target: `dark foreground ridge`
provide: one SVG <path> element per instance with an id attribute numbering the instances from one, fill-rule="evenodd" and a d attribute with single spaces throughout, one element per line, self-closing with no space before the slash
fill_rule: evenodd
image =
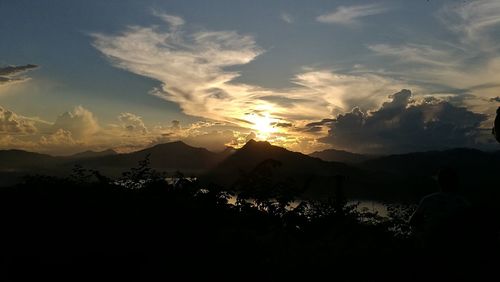
<path id="1" fill-rule="evenodd" d="M 0 191 L 1 247 L 1 281 L 42 280 L 88 281 L 93 280 L 131 280 L 140 281 L 212 279 L 227 281 L 322 281 L 326 279 L 334 281 L 437 281 L 450 281 L 454 278 L 464 278 L 468 281 L 494 281 L 498 264 L 498 235 L 496 211 L 474 207 L 463 217 L 460 232 L 453 236 L 453 245 L 430 251 L 419 246 L 406 222 L 415 207 L 399 205 L 389 206 L 389 218 L 382 218 L 372 213 L 360 211 L 349 205 L 339 192 L 340 186 L 333 187 L 335 192 L 321 201 L 303 201 L 297 205 L 288 205 L 297 199 L 293 192 L 275 186 L 271 195 L 258 188 L 268 182 L 268 166 L 274 166 L 276 162 L 266 162 L 238 181 L 239 185 L 227 189 L 214 185 L 200 186 L 198 182 L 187 179 L 180 173 L 168 181 L 159 173 L 149 167 L 149 159 L 144 159 L 138 166 L 124 173 L 119 180 L 111 180 L 96 171 L 75 167 L 71 176 L 66 178 L 39 176 L 27 177 L 23 183 Z M 228 203 L 236 193 L 237 197 L 235 204 Z M 342 178 L 337 177 L 337 185 L 342 185 Z M 233 189 L 245 189 L 243 194 Z"/>

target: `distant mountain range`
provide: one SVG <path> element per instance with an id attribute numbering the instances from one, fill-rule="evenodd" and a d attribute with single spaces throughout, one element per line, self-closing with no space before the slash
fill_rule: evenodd
<path id="1" fill-rule="evenodd" d="M 76 158 L 80 159 L 87 158 L 92 158 L 106 156 L 111 155 L 115 155 L 119 154 L 115 151 L 111 149 L 106 149 L 108 150 L 100 151 L 92 151 L 90 150 L 74 154 L 68 157 L 72 158 Z"/>
<path id="2" fill-rule="evenodd" d="M 133 167 L 136 167 L 139 162 L 149 156 L 151 166 L 155 169 L 168 172 L 181 171 L 187 174 L 198 174 L 213 167 L 234 151 L 234 149 L 228 149 L 222 152 L 218 153 L 211 152 L 204 148 L 196 148 L 179 141 L 169 143 L 161 144 L 135 152 L 119 154 L 113 150 L 107 150 L 99 152 L 88 151 L 68 156 L 55 156 L 18 150 L 0 150 L 0 186 L 6 186 L 14 184 L 20 181 L 23 176 L 29 174 L 42 174 L 60 176 L 69 175 L 73 167 L 77 164 L 89 169 L 97 169 L 102 173 L 111 177 L 118 177 L 123 172 Z"/>
<path id="3" fill-rule="evenodd" d="M 229 148 L 223 152 L 215 153 L 203 148 L 196 148 L 179 141 L 157 145 L 146 149 L 130 153 L 120 154 L 112 150 L 98 152 L 88 151 L 70 156 L 58 157 L 19 150 L 0 150 L 0 186 L 8 186 L 19 182 L 22 176 L 29 174 L 68 175 L 76 164 L 89 168 L 96 169 L 111 177 L 118 177 L 122 172 L 134 167 L 149 154 L 152 168 L 172 173 L 178 170 L 188 176 L 197 175 L 203 183 L 214 183 L 226 187 L 232 187 L 267 162 L 271 165 L 265 171 L 271 175 L 276 182 L 285 183 L 307 197 L 322 197 L 330 195 L 335 184 L 334 175 L 342 175 L 346 177 L 345 186 L 346 194 L 351 197 L 384 200 L 405 200 L 414 201 L 424 195 L 437 189 L 436 182 L 433 178 L 441 167 L 450 166 L 456 168 L 460 177 L 461 189 L 472 197 L 500 200 L 500 152 L 485 152 L 473 149 L 462 148 L 442 151 L 435 151 L 383 156 L 369 156 L 334 150 L 328 150 L 307 155 L 262 142 L 252 140 L 240 149 Z"/>
<path id="4" fill-rule="evenodd" d="M 352 164 L 363 162 L 370 159 L 378 157 L 374 155 L 366 155 L 353 153 L 342 150 L 330 149 L 326 149 L 328 150 L 317 151 L 308 155 L 314 157 L 321 159 L 325 161 L 332 161 L 345 163 Z"/>
<path id="5" fill-rule="evenodd" d="M 214 168 L 201 176 L 201 179 L 206 182 L 216 183 L 226 187 L 230 187 L 250 174 L 255 172 L 255 168 L 267 161 L 272 160 L 265 169 L 264 173 L 268 173 L 273 179 L 274 186 L 280 183 L 285 183 L 304 194 L 308 196 L 327 196 L 334 181 L 333 176 L 338 175 L 353 176 L 358 175 L 362 175 L 362 171 L 358 169 L 339 162 L 327 162 L 297 152 L 293 152 L 281 147 L 274 146 L 267 142 L 250 140 L 247 144 L 225 159 Z M 365 178 L 356 176 L 356 180 Z"/>
<path id="6" fill-rule="evenodd" d="M 190 146 L 180 141 L 161 144 L 135 152 L 123 154 L 109 155 L 100 157 L 88 158 L 78 161 L 82 166 L 101 170 L 110 174 L 115 177 L 121 172 L 137 165 L 139 161 L 143 160 L 149 155 L 151 166 L 157 170 L 171 172 L 178 170 L 190 174 L 198 174 L 214 166 L 224 159 L 231 150 L 227 150 L 220 153 L 215 153 L 203 148 L 198 148 Z"/>

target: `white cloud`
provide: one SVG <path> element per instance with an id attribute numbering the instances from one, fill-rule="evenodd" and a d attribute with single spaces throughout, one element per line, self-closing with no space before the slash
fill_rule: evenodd
<path id="1" fill-rule="evenodd" d="M 386 12 L 388 8 L 380 4 L 365 4 L 367 5 L 344 6 L 340 6 L 333 12 L 321 15 L 316 18 L 318 22 L 346 25 L 355 25 L 360 23 L 359 19 L 365 17 L 380 14 Z"/>
<path id="2" fill-rule="evenodd" d="M 283 11 L 280 15 L 280 18 L 285 22 L 289 24 L 293 23 L 294 22 L 294 18 L 291 15 L 291 14 L 284 12 Z"/>
<path id="3" fill-rule="evenodd" d="M 376 44 L 372 45 L 369 45 L 368 48 L 380 55 L 397 57 L 402 61 L 426 65 L 446 67 L 456 67 L 457 63 L 449 50 L 437 49 L 429 45 L 415 44 L 407 44 L 398 46 L 394 46 L 386 44 Z"/>
<path id="4" fill-rule="evenodd" d="M 122 124 L 123 129 L 128 133 L 135 133 L 146 134 L 148 131 L 141 117 L 137 115 L 130 113 L 121 113 L 118 117 L 118 118 Z"/>
<path id="5" fill-rule="evenodd" d="M 481 65 L 472 66 L 466 62 L 470 56 L 461 56 L 470 51 L 461 46 L 455 47 L 451 44 L 436 45 L 434 41 L 427 44 L 406 43 L 397 45 L 383 44 L 373 44 L 368 47 L 378 55 L 393 59 L 394 72 L 372 71 L 365 66 L 357 67 L 350 74 L 321 69 L 306 69 L 291 80 L 297 86 L 285 89 L 268 89 L 254 85 L 237 83 L 233 80 L 239 76 L 239 72 L 227 68 L 249 63 L 263 52 L 253 37 L 239 34 L 233 31 L 215 31 L 203 30 L 189 33 L 182 29 L 183 25 L 167 20 L 169 29 L 158 27 L 130 27 L 118 35 L 94 34 L 94 46 L 109 58 L 115 66 L 143 76 L 159 80 L 161 87 L 151 90 L 152 94 L 178 104 L 184 113 L 206 119 L 226 122 L 240 128 L 238 133 L 233 131 L 234 143 L 240 144 L 250 132 L 256 130 L 256 125 L 248 116 L 266 117 L 275 124 L 291 124 L 284 130 L 276 130 L 269 139 L 273 143 L 291 148 L 299 146 L 318 147 L 314 140 L 323 131 L 318 127 L 305 130 L 304 126 L 312 121 L 351 111 L 355 106 L 366 112 L 379 108 L 387 98 L 387 93 L 394 93 L 403 88 L 410 88 L 419 95 L 432 93 L 440 85 L 447 89 L 462 88 L 467 91 L 479 85 L 483 94 L 487 92 L 488 85 L 493 86 L 497 83 L 493 79 L 500 68 L 500 60 L 492 59 Z M 373 4 L 360 6 L 340 7 L 333 13 L 318 17 L 319 21 L 351 25 L 358 23 L 360 18 L 388 11 L 386 7 Z M 161 140 L 175 140 L 209 133 L 195 133 L 188 128 L 164 131 Z M 437 94 L 457 94 L 447 92 Z"/>
<path id="6" fill-rule="evenodd" d="M 185 22 L 181 17 L 173 15 L 171 15 L 154 11 L 153 14 L 154 15 L 160 18 L 171 26 L 171 27 L 176 28 L 185 24 Z"/>
<path id="7" fill-rule="evenodd" d="M 253 94 L 247 86 L 227 83 L 239 75 L 237 72 L 224 70 L 225 67 L 244 64 L 249 62 L 262 52 L 251 36 L 244 36 L 232 31 L 200 31 L 186 36 L 180 30 L 175 33 L 163 31 L 155 27 L 148 28 L 134 27 L 119 35 L 113 36 L 94 34 L 95 41 L 93 45 L 111 59 L 115 65 L 137 74 L 156 79 L 163 83 L 162 87 L 152 92 L 156 95 L 179 104 L 184 112 L 191 115 L 228 121 L 242 116 L 233 112 L 222 115 L 221 107 L 229 111 L 237 107 L 248 108 L 244 103 L 251 103 Z"/>
<path id="8" fill-rule="evenodd" d="M 498 35 L 500 24 L 500 2 L 496 0 L 484 0 L 480 1 L 470 1 L 466 3 L 457 3 L 445 5 L 438 15 L 441 20 L 454 32 L 460 36 L 460 41 L 464 44 L 485 52 L 493 51 L 497 51 L 499 47 L 497 33 Z"/>
<path id="9" fill-rule="evenodd" d="M 327 107 L 330 113 L 334 115 L 349 111 L 355 107 L 359 107 L 365 110 L 375 109 L 380 106 L 387 97 L 387 93 L 393 93 L 403 88 L 411 86 L 414 89 L 420 89 L 415 85 L 410 85 L 402 81 L 374 74 L 354 74 L 350 75 L 344 74 L 340 74 L 326 70 L 315 70 L 302 73 L 296 76 L 294 82 L 302 86 L 312 89 L 316 92 L 316 96 L 326 102 Z"/>
<path id="10" fill-rule="evenodd" d="M 71 132 L 63 129 L 58 129 L 58 130 L 51 134 L 46 135 L 41 137 L 40 140 L 40 145 L 48 147 L 54 147 L 57 149 L 61 149 L 61 147 L 73 146 L 77 144 L 77 143 L 73 138 Z"/>
<path id="11" fill-rule="evenodd" d="M 99 126 L 97 120 L 94 116 L 93 113 L 86 109 L 81 106 L 76 106 L 72 111 L 68 111 L 58 116 L 55 122 L 52 127 L 54 132 L 56 132 L 60 129 L 70 132 L 73 137 L 79 139 L 86 139 L 99 131 Z"/>
<path id="12" fill-rule="evenodd" d="M 152 94 L 176 103 L 180 106 L 184 113 L 213 120 L 228 122 L 246 128 L 254 127 L 248 115 L 266 113 L 275 123 L 304 123 L 330 114 L 335 110 L 350 110 L 356 98 L 342 94 L 355 91 L 362 92 L 363 99 L 357 99 L 365 108 L 378 106 L 386 96 L 376 97 L 377 93 L 388 93 L 383 91 L 400 89 L 402 85 L 393 79 L 385 79 L 381 76 L 359 75 L 342 75 L 331 72 L 308 70 L 294 78 L 297 87 L 285 89 L 266 89 L 259 86 L 237 83 L 232 80 L 240 74 L 235 71 L 227 71 L 226 67 L 247 64 L 263 52 L 251 36 L 241 35 L 233 31 L 200 31 L 188 34 L 180 29 L 174 33 L 157 27 L 130 27 L 119 35 L 94 34 L 94 46 L 109 58 L 114 65 L 140 75 L 155 79 L 162 83 L 161 87 L 151 91 Z M 369 82 L 378 88 L 369 91 L 363 82 Z"/>
<path id="13" fill-rule="evenodd" d="M 49 123 L 35 118 L 23 117 L 0 107 L 0 149 L 19 149 L 59 155 L 65 155 L 88 150 L 101 150 L 114 148 L 124 152 L 138 150 L 156 144 L 181 140 L 191 145 L 202 147 L 217 151 L 224 149 L 226 145 L 234 143 L 241 133 L 220 123 L 200 121 L 182 126 L 179 121 L 173 120 L 171 126 L 152 126 L 148 129 L 142 117 L 132 113 L 123 113 L 118 116 L 119 124 L 99 125 L 93 113 L 79 105 L 72 110 L 59 115 L 54 123 Z"/>
<path id="14" fill-rule="evenodd" d="M 37 129 L 33 120 L 20 116 L 13 112 L 0 106 L 0 134 L 33 134 L 37 132 Z"/>
<path id="15" fill-rule="evenodd" d="M 398 77 L 422 86 L 429 93 L 448 95 L 455 95 L 455 103 L 466 106 L 471 110 L 488 114 L 490 118 L 481 125 L 486 128 L 491 122 L 496 108 L 491 99 L 497 96 L 500 90 L 500 84 L 497 79 L 500 72 L 500 39 L 497 35 L 500 31 L 500 20 L 497 16 L 500 12 L 500 2 L 495 0 L 479 1 L 460 2 L 445 5 L 437 14 L 438 17 L 445 26 L 451 32 L 446 40 L 432 38 L 426 42 L 415 43 L 407 42 L 399 44 L 372 44 L 367 47 L 376 54 L 385 58 L 385 66 L 393 69 L 380 75 Z"/>

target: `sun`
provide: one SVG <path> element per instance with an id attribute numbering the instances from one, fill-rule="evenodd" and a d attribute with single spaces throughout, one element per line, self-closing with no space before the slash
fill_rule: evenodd
<path id="1" fill-rule="evenodd" d="M 270 138 L 272 134 L 278 131 L 275 125 L 278 121 L 270 116 L 268 112 L 263 114 L 248 114 L 246 117 L 247 120 L 252 123 L 252 127 L 250 128 L 254 129 L 258 139 L 262 140 L 266 140 Z"/>

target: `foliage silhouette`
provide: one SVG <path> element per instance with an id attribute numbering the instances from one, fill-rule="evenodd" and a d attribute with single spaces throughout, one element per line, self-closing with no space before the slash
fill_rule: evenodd
<path id="1" fill-rule="evenodd" d="M 88 280 L 97 278 L 142 281 L 174 278 L 232 280 L 247 281 L 318 280 L 326 278 L 337 281 L 415 281 L 423 277 L 413 275 L 426 258 L 414 244 L 407 218 L 413 207 L 399 206 L 389 207 L 389 218 L 383 218 L 375 213 L 362 211 L 342 197 L 337 200 L 313 201 L 302 200 L 294 205 L 299 190 L 293 187 L 293 183 L 273 182 L 273 172 L 281 165 L 275 161 L 267 161 L 245 175 L 229 190 L 212 184 L 201 186 L 195 179 L 187 179 L 180 173 L 174 173 L 175 182 L 168 181 L 165 174 L 151 168 L 147 158 L 115 180 L 110 179 L 93 170 L 75 167 L 70 178 L 60 178 L 38 175 L 27 177 L 23 183 L 0 191 L 1 259 L 6 281 L 46 278 L 72 280 Z M 498 231 L 494 225 L 494 216 L 488 224 L 491 230 L 481 231 L 480 238 Z M 484 257 L 485 265 L 492 265 L 498 261 Z M 489 243 L 491 253 L 499 249 L 495 243 Z M 235 196 L 239 197 L 233 205 L 229 200 Z"/>

